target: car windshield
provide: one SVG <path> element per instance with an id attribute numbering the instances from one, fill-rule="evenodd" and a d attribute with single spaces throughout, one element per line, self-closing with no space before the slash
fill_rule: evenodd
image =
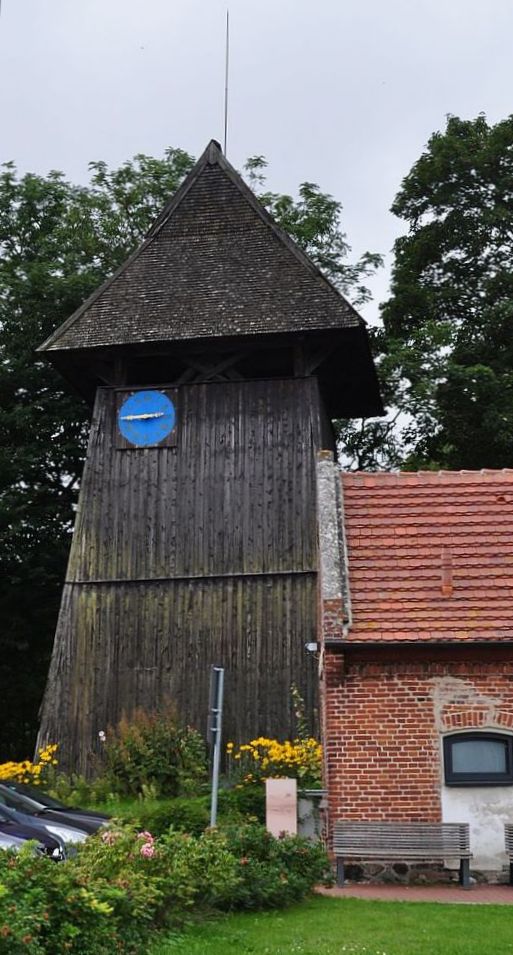
<path id="1" fill-rule="evenodd" d="M 0 804 L 28 814 L 34 814 L 41 811 L 41 803 L 33 800 L 26 796 L 11 790 L 8 787 L 0 786 Z"/>
<path id="2" fill-rule="evenodd" d="M 65 809 L 66 807 L 63 803 L 54 799 L 45 793 L 34 788 L 23 784 L 13 783 L 8 783 L 7 785 L 10 790 L 15 793 L 34 800 L 34 801 L 47 808 L 56 809 Z"/>

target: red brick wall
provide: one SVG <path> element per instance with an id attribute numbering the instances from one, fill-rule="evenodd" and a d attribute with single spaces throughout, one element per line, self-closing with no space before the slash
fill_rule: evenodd
<path id="1" fill-rule="evenodd" d="M 513 648 L 504 647 L 416 648 L 402 647 L 392 650 L 381 648 L 351 649 L 344 654 L 327 648 L 324 661 L 325 695 L 325 752 L 330 818 L 438 821 L 441 817 L 440 787 L 442 782 L 441 737 L 447 732 L 479 726 L 513 729 Z"/>
<path id="2" fill-rule="evenodd" d="M 325 599 L 322 603 L 322 633 L 324 638 L 333 637 L 342 637 L 344 626 L 344 610 L 342 597 L 341 598 Z"/>

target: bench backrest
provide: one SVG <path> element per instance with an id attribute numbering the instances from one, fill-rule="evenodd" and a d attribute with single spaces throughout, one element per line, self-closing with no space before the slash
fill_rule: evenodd
<path id="1" fill-rule="evenodd" d="M 513 824 L 509 824 L 505 823 L 505 840 L 506 852 L 511 855 L 513 852 Z"/>
<path id="2" fill-rule="evenodd" d="M 441 856 L 457 855 L 463 852 L 469 852 L 469 825 L 465 823 L 442 823 L 354 822 L 338 820 L 333 825 L 333 847 L 336 852 L 344 851 L 363 856 L 371 849 L 374 855 L 380 851 L 400 855 L 402 850 L 406 852 L 425 852 L 429 855 L 434 855 L 439 852 Z"/>

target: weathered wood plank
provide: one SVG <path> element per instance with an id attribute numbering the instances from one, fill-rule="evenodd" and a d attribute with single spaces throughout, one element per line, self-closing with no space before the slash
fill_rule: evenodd
<path id="1" fill-rule="evenodd" d="M 305 652 L 305 644 L 316 640 L 317 537 L 315 499 L 315 453 L 322 440 L 322 406 L 315 378 L 189 384 L 176 389 L 177 421 L 176 446 L 126 450 L 116 447 L 116 388 L 99 389 L 47 694 L 43 708 L 41 739 L 58 739 L 71 764 L 85 768 L 99 731 L 136 706 L 151 708 L 172 696 L 184 718 L 203 729 L 205 724 L 210 664 L 225 665 L 227 695 L 226 734 L 239 739 L 264 733 L 285 737 L 294 730 L 289 684 L 296 682 L 304 692 L 313 721 L 315 702 L 315 662 Z"/>

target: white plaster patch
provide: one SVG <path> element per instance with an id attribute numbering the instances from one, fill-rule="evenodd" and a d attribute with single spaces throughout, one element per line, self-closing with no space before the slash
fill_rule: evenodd
<path id="1" fill-rule="evenodd" d="M 321 591 L 323 600 L 338 599 L 343 596 L 343 573 L 340 536 L 341 530 L 337 484 L 340 480 L 340 473 L 330 454 L 323 452 L 318 456 L 317 467 L 317 483 L 318 517 L 321 575 Z"/>
<path id="2" fill-rule="evenodd" d="M 442 822 L 468 822 L 470 829 L 470 845 L 472 853 L 471 868 L 487 871 L 499 872 L 508 861 L 505 851 L 504 830 L 504 822 L 513 822 L 513 788 L 508 786 L 490 787 L 448 787 L 444 785 L 442 789 Z"/>
<path id="3" fill-rule="evenodd" d="M 498 711 L 502 709 L 502 701 L 501 697 L 483 694 L 477 691 L 473 682 L 459 678 L 446 676 L 444 677 L 434 678 L 430 681 L 433 687 L 433 705 L 435 725 L 439 732 L 447 732 L 443 719 L 444 707 L 461 704 L 462 706 L 469 705 L 479 707 L 485 711 L 485 722 L 491 726 L 496 726 L 496 719 Z"/>

